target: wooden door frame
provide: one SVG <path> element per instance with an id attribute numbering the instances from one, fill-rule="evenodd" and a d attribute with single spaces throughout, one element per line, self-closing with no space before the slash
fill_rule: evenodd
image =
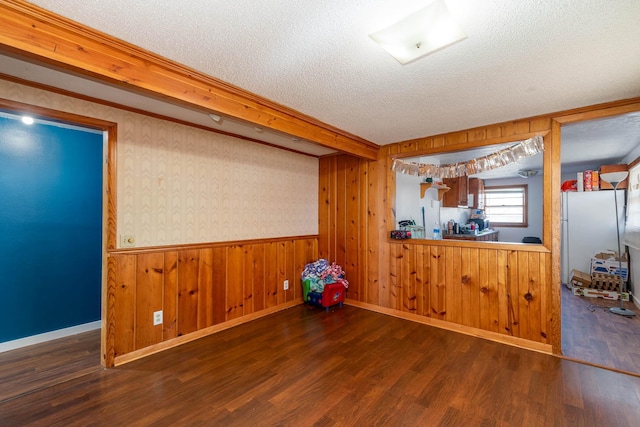
<path id="1" fill-rule="evenodd" d="M 561 160 L 560 155 L 561 143 L 561 129 L 563 125 L 604 118 L 640 111 L 640 102 L 633 102 L 628 104 L 610 106 L 553 117 L 551 131 L 555 149 L 553 154 L 555 162 L 552 184 L 552 227 L 554 231 L 553 248 L 553 266 L 552 279 L 554 307 L 558 307 L 558 312 L 553 314 L 558 326 L 555 332 L 557 339 L 554 349 L 554 354 L 563 355 L 562 342 L 562 314 L 561 295 L 562 289 L 561 266 L 561 192 L 560 188 L 561 180 Z"/>
<path id="2" fill-rule="evenodd" d="M 108 351 L 109 342 L 113 343 L 113 321 L 109 321 L 113 316 L 113 306 L 107 291 L 107 282 L 108 266 L 107 259 L 108 251 L 116 249 L 116 156 L 117 134 L 117 123 L 107 121 L 42 107 L 0 98 L 0 110 L 7 111 L 18 114 L 27 114 L 35 118 L 74 125 L 106 132 L 106 139 L 103 143 L 103 160 L 107 163 L 103 166 L 102 175 L 103 188 L 102 207 L 102 229 L 101 308 L 101 366 L 110 367 L 114 366 L 113 353 Z"/>

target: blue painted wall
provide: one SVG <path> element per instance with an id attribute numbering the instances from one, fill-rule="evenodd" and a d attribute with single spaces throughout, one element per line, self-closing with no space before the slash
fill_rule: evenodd
<path id="1" fill-rule="evenodd" d="M 25 125 L 15 118 L 0 117 L 0 342 L 12 340 L 98 320 L 101 316 L 102 176 L 103 135 L 44 124 Z"/>

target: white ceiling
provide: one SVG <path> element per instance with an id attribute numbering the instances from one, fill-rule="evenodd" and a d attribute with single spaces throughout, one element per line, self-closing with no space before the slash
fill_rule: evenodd
<path id="1" fill-rule="evenodd" d="M 431 0 L 333 0 L 311 1 L 199 0 L 181 1 L 151 0 L 30 0 L 34 4 L 191 67 L 381 145 L 394 142 L 616 100 L 640 96 L 640 0 L 444 0 L 468 36 L 463 41 L 403 66 L 369 39 L 368 35 L 427 5 Z M 149 100 L 84 79 L 64 82 L 65 74 L 46 73 L 6 57 L 0 59 L 0 71 L 34 80 L 57 79 L 56 86 L 70 85 L 70 89 L 208 126 L 218 126 L 201 113 Z M 238 124 L 242 131 L 226 130 L 279 144 L 292 144 L 291 137 L 266 131 L 259 135 L 250 124 Z M 331 151 L 303 141 L 292 148 L 319 156 Z M 234 122 L 226 119 L 222 126 L 230 126 Z"/>

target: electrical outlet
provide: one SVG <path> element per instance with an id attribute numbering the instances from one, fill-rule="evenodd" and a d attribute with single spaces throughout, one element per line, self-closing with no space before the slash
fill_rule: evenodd
<path id="1" fill-rule="evenodd" d="M 163 311 L 161 310 L 153 313 L 153 324 L 154 326 L 159 325 L 163 323 Z"/>
<path id="2" fill-rule="evenodd" d="M 284 280 L 283 285 L 283 287 L 285 291 L 289 289 L 289 282 L 288 280 Z"/>
<path id="3" fill-rule="evenodd" d="M 135 247 L 135 239 L 133 235 L 121 235 L 120 238 L 120 247 L 123 248 L 130 248 Z"/>

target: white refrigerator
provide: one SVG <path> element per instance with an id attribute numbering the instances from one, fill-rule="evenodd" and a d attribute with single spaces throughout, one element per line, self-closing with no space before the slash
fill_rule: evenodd
<path id="1" fill-rule="evenodd" d="M 593 254 L 607 250 L 618 251 L 616 232 L 616 223 L 614 195 L 614 191 L 610 190 L 587 192 L 562 192 L 562 210 L 561 225 L 562 229 L 561 244 L 561 257 L 562 283 L 567 284 L 569 280 L 570 272 L 574 269 L 590 274 L 590 260 Z M 625 222 L 625 190 L 617 190 L 618 214 L 622 252 L 624 252 L 623 238 Z"/>

